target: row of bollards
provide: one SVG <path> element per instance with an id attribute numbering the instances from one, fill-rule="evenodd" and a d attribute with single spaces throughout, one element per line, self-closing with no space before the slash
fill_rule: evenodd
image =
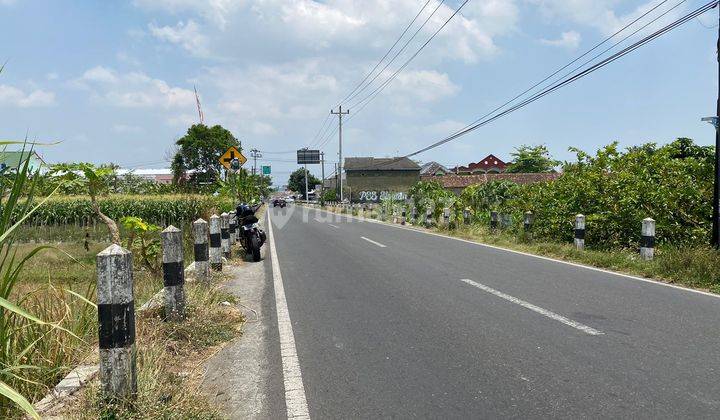
<path id="1" fill-rule="evenodd" d="M 120 399 L 133 398 L 137 392 L 136 351 L 135 340 L 135 320 L 132 252 L 114 243 L 97 255 L 97 299 L 98 303 L 100 374 L 101 389 L 107 397 Z M 207 282 L 210 277 L 210 270 L 221 271 L 223 252 L 228 259 L 232 257 L 232 247 L 239 239 L 239 230 L 234 212 L 211 216 L 209 223 L 201 218 L 192 224 L 194 251 L 194 268 L 196 281 Z M 164 303 L 166 321 L 179 322 L 185 318 L 185 276 L 183 242 L 183 234 L 181 230 L 171 225 L 161 232 Z"/>

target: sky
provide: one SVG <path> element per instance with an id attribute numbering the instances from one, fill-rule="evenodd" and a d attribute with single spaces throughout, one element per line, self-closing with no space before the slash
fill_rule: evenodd
<path id="1" fill-rule="evenodd" d="M 47 162 L 83 161 L 112 162 L 128 168 L 166 168 L 175 143 L 198 118 L 193 85 L 198 89 L 206 124 L 220 124 L 233 132 L 246 152 L 254 147 L 265 152 L 257 165 L 271 165 L 275 184 L 284 185 L 290 172 L 296 168 L 294 149 L 319 146 L 325 152 L 327 175 L 338 160 L 338 135 L 316 136 L 325 127 L 335 127 L 338 118 L 327 116 L 381 59 L 420 9 L 424 10 L 404 39 L 408 39 L 425 19 L 427 24 L 370 87 L 343 105 L 351 111 L 343 126 L 343 156 L 398 156 L 408 154 L 448 135 L 534 84 L 662 1 L 656 0 L 470 0 L 430 43 L 364 109 L 355 103 L 392 75 L 457 9 L 459 1 L 425 0 L 152 0 L 106 1 L 0 0 L 0 62 L 8 62 L 0 76 L 0 139 L 28 139 L 60 143 L 39 148 Z M 434 161 L 450 166 L 478 161 L 490 153 L 508 161 L 517 146 L 545 144 L 557 160 L 573 160 L 572 146 L 591 152 L 615 140 L 623 147 L 648 142 L 666 143 L 678 137 L 690 137 L 704 145 L 712 144 L 715 132 L 699 118 L 714 114 L 718 88 L 718 69 L 715 53 L 718 15 L 715 9 L 595 73 L 508 116 L 445 145 L 414 157 L 421 162 Z M 681 3 L 658 22 L 641 31 L 637 37 L 705 3 L 697 0 L 666 0 L 653 16 Z M 309 168 L 319 177 L 320 165 Z"/>

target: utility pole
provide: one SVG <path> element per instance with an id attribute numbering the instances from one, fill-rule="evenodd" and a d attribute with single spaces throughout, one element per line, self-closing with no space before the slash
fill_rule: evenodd
<path id="1" fill-rule="evenodd" d="M 321 160 L 321 187 L 320 198 L 319 200 L 321 205 L 324 205 L 324 184 L 325 180 L 324 161 L 324 152 L 320 152 Z"/>
<path id="2" fill-rule="evenodd" d="M 308 179 L 308 173 L 307 164 L 305 164 L 305 200 L 307 204 L 309 201 Z"/>
<path id="3" fill-rule="evenodd" d="M 344 112 L 342 111 L 342 107 L 340 104 L 338 112 L 331 110 L 330 113 L 334 115 L 338 115 L 339 119 L 339 155 L 338 172 L 340 201 L 343 202 L 343 192 L 342 169 L 343 162 L 342 149 L 342 119 L 343 115 L 349 115 L 350 111 L 348 110 Z"/>
<path id="4" fill-rule="evenodd" d="M 712 225 L 712 246 L 716 248 L 720 248 L 720 84 L 718 86 L 718 95 L 716 105 L 716 115 L 712 117 L 707 117 L 701 119 L 710 123 L 715 127 L 715 154 L 713 208 Z M 718 83 L 720 83 L 720 6 L 716 6 L 718 9 L 718 37 L 716 45 L 716 50 L 718 65 Z"/>
<path id="5" fill-rule="evenodd" d="M 257 158 L 261 158 L 263 156 L 262 155 L 259 150 L 255 149 L 251 149 L 250 154 L 253 159 L 253 163 L 252 174 L 255 175 L 256 173 L 256 168 Z"/>

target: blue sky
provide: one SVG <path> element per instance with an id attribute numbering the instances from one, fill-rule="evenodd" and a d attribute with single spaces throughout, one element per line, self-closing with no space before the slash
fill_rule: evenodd
<path id="1" fill-rule="evenodd" d="M 226 126 L 242 141 L 244 148 L 280 152 L 311 145 L 329 110 L 352 89 L 385 52 L 425 2 L 420 0 L 197 0 L 73 1 L 0 0 L 0 59 L 9 61 L 0 78 L 1 138 L 51 140 L 62 140 L 61 144 L 41 149 L 48 162 L 75 161 L 112 162 L 131 167 L 166 167 L 174 143 L 197 118 L 192 85 L 199 89 L 206 122 Z M 392 156 L 406 154 L 441 138 L 500 104 L 567 62 L 661 1 L 587 0 L 472 0 L 414 61 L 371 103 L 345 124 L 344 156 Z M 713 129 L 698 119 L 714 113 L 717 84 L 715 49 L 717 11 L 712 11 L 591 76 L 465 137 L 417 157 L 447 164 L 466 164 L 492 153 L 505 159 L 520 144 L 546 144 L 557 159 L 572 159 L 568 146 L 591 150 L 615 140 L 624 146 L 650 141 L 664 143 L 680 136 L 693 137 L 699 144 L 713 144 Z M 393 71 L 453 12 L 458 0 L 446 1 L 397 62 L 388 68 Z M 295 166 L 293 154 L 266 153 L 262 163 L 272 165 L 276 184 L 283 184 Z M 687 0 L 667 15 L 674 18 L 705 2 Z M 335 137 L 323 147 L 330 165 L 337 160 L 337 141 Z M 659 13 L 681 2 L 668 0 L 658 9 Z M 431 0 L 428 10 L 439 4 Z"/>

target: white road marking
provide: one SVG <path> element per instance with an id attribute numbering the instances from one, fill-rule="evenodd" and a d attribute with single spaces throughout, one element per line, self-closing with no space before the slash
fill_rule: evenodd
<path id="1" fill-rule="evenodd" d="M 285 393 L 285 399 L 288 419 L 310 419 L 304 387 L 294 337 L 293 331 L 288 309 L 279 262 L 275 246 L 270 212 L 268 212 L 268 230 L 269 244 L 271 255 L 272 269 L 279 334 L 281 356 Z"/>
<path id="2" fill-rule="evenodd" d="M 385 245 L 367 238 L 363 236 L 361 236 L 362 239 L 373 244 L 378 246 L 382 248 L 384 248 L 387 246 Z"/>
<path id="3" fill-rule="evenodd" d="M 713 293 L 689 288 L 652 279 L 644 278 L 600 268 L 544 256 L 524 252 L 501 247 L 464 239 L 427 231 L 421 230 L 411 227 L 392 224 L 368 218 L 360 218 L 353 216 L 348 216 L 357 220 L 374 223 L 385 226 L 443 238 L 467 243 L 483 247 L 535 258 L 553 262 L 603 273 L 615 276 L 642 282 L 658 286 L 668 287 L 682 291 L 703 295 L 715 298 L 720 298 L 720 295 Z M 316 209 L 328 213 L 332 213 L 325 210 Z"/>
<path id="4" fill-rule="evenodd" d="M 328 225 L 334 228 L 339 229 L 339 226 L 337 226 L 333 224 L 330 224 Z"/>
<path id="5" fill-rule="evenodd" d="M 603 335 L 603 332 L 560 315 L 548 310 L 542 308 L 520 299 L 514 297 L 484 285 L 468 279 L 460 279 L 464 282 L 503 299 L 521 306 L 557 321 L 591 335 Z"/>

